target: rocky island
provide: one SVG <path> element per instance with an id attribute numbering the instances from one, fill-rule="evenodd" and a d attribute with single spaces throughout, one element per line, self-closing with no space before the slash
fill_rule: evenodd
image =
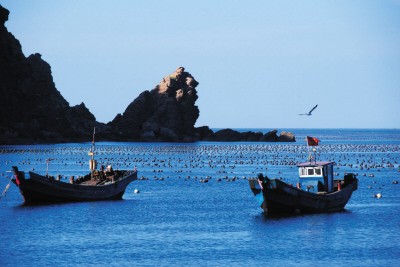
<path id="1" fill-rule="evenodd" d="M 196 88 L 199 84 L 190 73 L 186 72 L 184 67 L 180 67 L 171 74 L 163 78 L 160 83 L 151 90 L 143 92 L 129 104 L 123 114 L 119 114 L 108 124 L 97 122 L 95 117 L 86 107 L 84 103 L 71 107 L 55 86 L 52 75 L 50 65 L 42 59 L 40 54 L 36 53 L 27 57 L 23 54 L 20 42 L 5 28 L 5 23 L 8 19 L 9 11 L 0 5 L 0 91 L 2 107 L 0 111 L 0 144 L 56 143 L 61 142 L 85 142 L 91 139 L 93 127 L 96 127 L 96 139 L 100 141 L 179 142 L 212 141 L 246 141 L 277 142 L 294 142 L 295 138 L 292 133 L 282 132 L 278 137 L 276 129 L 265 134 L 258 132 L 240 132 L 230 129 L 226 129 L 215 132 L 206 126 L 196 128 L 195 124 L 200 114 L 199 108 L 195 104 L 198 97 Z"/>

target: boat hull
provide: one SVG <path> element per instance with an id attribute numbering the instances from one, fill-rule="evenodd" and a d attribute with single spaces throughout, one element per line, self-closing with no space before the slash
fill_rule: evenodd
<path id="1" fill-rule="evenodd" d="M 320 213 L 338 211 L 343 210 L 345 206 L 351 197 L 353 191 L 357 190 L 358 184 L 358 180 L 355 178 L 340 190 L 335 191 L 331 193 L 311 193 L 297 188 L 287 184 L 281 180 L 275 179 L 270 180 L 268 183 L 261 188 L 257 188 L 258 180 L 254 179 L 250 180 L 250 185 L 253 192 L 256 196 L 261 194 L 263 200 L 260 207 L 269 215 L 278 214 L 303 213 Z"/>
<path id="2" fill-rule="evenodd" d="M 11 180 L 19 187 L 20 192 L 24 199 L 24 204 L 43 203 L 76 202 L 87 201 L 116 200 L 121 199 L 129 183 L 137 179 L 137 171 L 132 171 L 116 182 L 105 185 L 91 185 L 71 184 L 60 181 L 49 179 L 45 176 L 30 172 L 30 179 L 20 179 L 18 184 L 15 179 Z"/>

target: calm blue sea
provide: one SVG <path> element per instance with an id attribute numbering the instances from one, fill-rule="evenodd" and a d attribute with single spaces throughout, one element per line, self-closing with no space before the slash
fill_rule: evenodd
<path id="1" fill-rule="evenodd" d="M 105 165 L 112 164 L 114 168 L 129 169 L 138 168 L 140 180 L 131 183 L 121 201 L 24 206 L 17 188 L 13 184 L 0 201 L 0 266 L 400 266 L 400 184 L 392 183 L 400 180 L 400 129 L 284 129 L 294 133 L 297 139 L 296 143 L 217 143 L 203 142 L 191 144 L 96 142 L 97 160 Z M 294 183 L 297 179 L 297 168 L 292 164 L 307 160 L 307 149 L 304 139 L 308 135 L 321 139 L 317 154 L 320 160 L 333 160 L 337 162 L 335 172 L 342 177 L 345 172 L 358 173 L 359 187 L 343 212 L 275 218 L 265 217 L 251 192 L 247 179 L 256 176 L 259 172 Z M 81 175 L 87 172 L 89 143 L 71 144 L 0 146 L 0 192 L 6 187 L 10 173 L 6 173 L 14 165 L 25 171 L 33 170 L 43 175 L 46 171 L 46 159 L 51 159 L 48 169 L 51 175 L 63 174 L 65 179 L 71 175 Z M 266 132 L 271 129 L 239 129 Z M 382 193 L 382 199 L 373 198 L 376 193 Z M 207 177 L 208 183 L 199 182 Z M 133 193 L 135 189 L 141 190 L 138 194 Z"/>

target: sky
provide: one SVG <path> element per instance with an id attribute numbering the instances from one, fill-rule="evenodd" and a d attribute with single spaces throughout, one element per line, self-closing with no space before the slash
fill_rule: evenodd
<path id="1" fill-rule="evenodd" d="M 38 52 L 51 66 L 53 78 L 57 88 L 71 106 L 84 103 L 100 122 L 109 122 L 119 113 L 123 113 L 128 105 L 143 91 L 153 89 L 163 78 L 182 66 L 199 82 L 197 89 L 199 97 L 196 103 L 201 111 L 195 126 L 207 125 L 213 128 L 264 128 L 268 129 L 303 128 L 400 128 L 400 0 L 391 0 L 273 1 L 269 0 L 227 1 L 206 0 L 202 1 L 185 1 L 75 0 L 33 0 L 27 1 L 1 0 L 0 4 L 11 12 L 5 26 L 20 41 L 25 57 Z M 317 104 L 312 116 L 300 116 L 297 114 L 307 112 Z"/>

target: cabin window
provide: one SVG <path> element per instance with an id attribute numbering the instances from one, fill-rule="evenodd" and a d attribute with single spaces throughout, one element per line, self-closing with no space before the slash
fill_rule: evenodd
<path id="1" fill-rule="evenodd" d="M 315 169 L 315 174 L 320 176 L 321 174 L 321 169 Z"/>
<path id="2" fill-rule="evenodd" d="M 307 169 L 308 173 L 308 175 L 314 175 L 314 169 Z"/>

